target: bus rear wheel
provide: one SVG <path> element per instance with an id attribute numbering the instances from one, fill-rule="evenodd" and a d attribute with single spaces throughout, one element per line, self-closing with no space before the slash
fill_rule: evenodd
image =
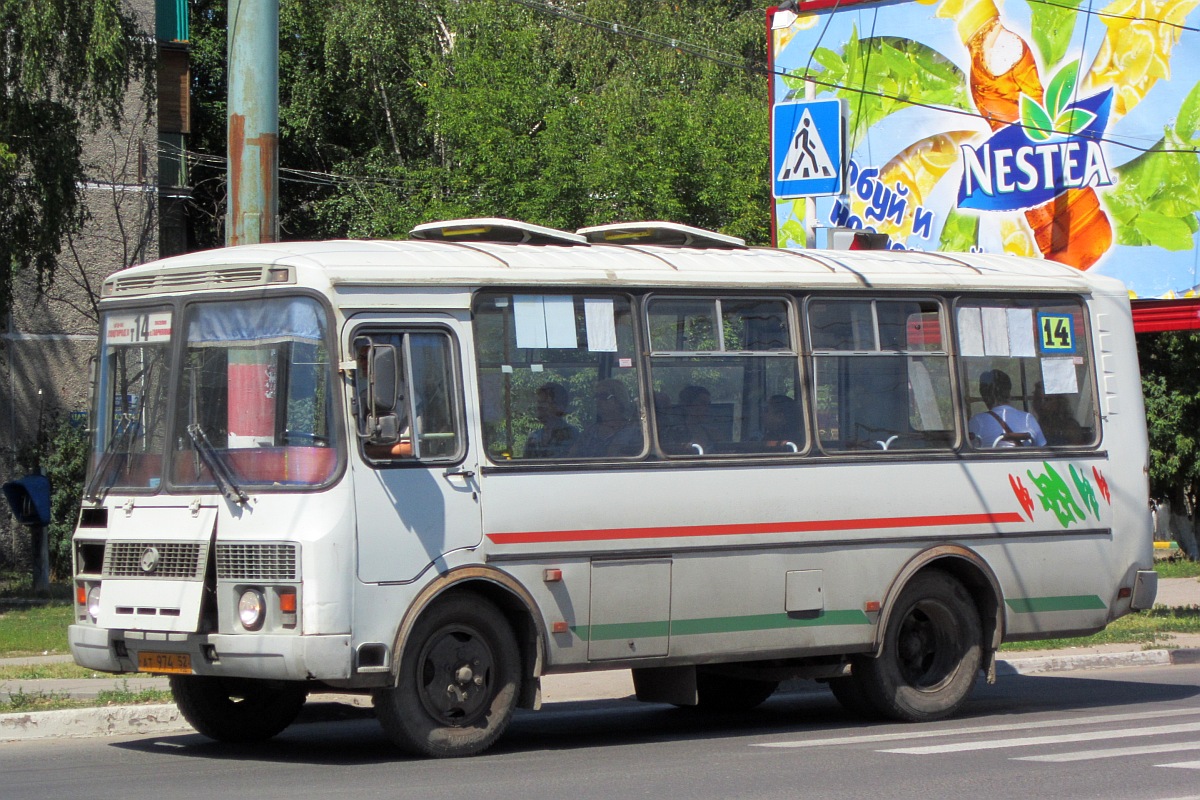
<path id="1" fill-rule="evenodd" d="M 883 716 L 903 721 L 930 721 L 950 716 L 962 706 L 973 686 L 982 661 L 982 631 L 977 606 L 960 582 L 941 570 L 929 570 L 914 577 L 902 591 L 888 620 L 879 657 L 855 659 L 852 678 L 870 705 Z"/>
<path id="2" fill-rule="evenodd" d="M 506 618 L 492 603 L 474 594 L 464 594 L 441 601 L 425 612 L 414 626 L 401 654 L 396 685 L 374 691 L 374 704 L 379 722 L 391 740 L 405 751 L 421 756 L 456 757 L 478 754 L 492 745 L 508 726 L 516 706 L 520 682 L 520 658 L 514 634 Z"/>
<path id="3" fill-rule="evenodd" d="M 217 741 L 233 743 L 246 743 L 266 741 L 281 732 L 296 719 L 307 697 L 303 685 L 250 679 L 187 675 L 171 675 L 169 683 L 175 702 L 183 717 L 201 734 Z"/>

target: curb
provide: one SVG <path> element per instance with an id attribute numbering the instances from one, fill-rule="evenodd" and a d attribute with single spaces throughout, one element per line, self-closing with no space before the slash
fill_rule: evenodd
<path id="1" fill-rule="evenodd" d="M 0 714 L 0 743 L 55 738 L 85 738 L 106 736 L 159 735 L 195 732 L 172 703 L 151 705 L 104 707 Z M 1125 667 L 1200 664 L 1200 648 L 1041 656 L 997 660 L 997 676 L 1014 676 L 1031 674 Z M 347 695 L 347 703 L 310 700 L 298 723 L 364 717 L 372 713 Z M 558 698 L 555 703 L 624 699 L 610 692 L 592 690 Z"/>

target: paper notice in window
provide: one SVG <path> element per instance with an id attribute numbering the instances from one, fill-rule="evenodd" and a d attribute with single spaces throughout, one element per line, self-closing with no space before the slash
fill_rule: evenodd
<path id="1" fill-rule="evenodd" d="M 585 298 L 584 304 L 588 350 L 594 352 L 617 352 L 617 342 L 614 305 L 612 299 L 594 298 Z"/>
<path id="2" fill-rule="evenodd" d="M 1078 386 L 1075 365 L 1075 359 L 1071 357 L 1063 358 L 1043 358 L 1041 363 L 1042 369 L 1042 377 L 1045 395 L 1064 394 L 1073 394 L 1078 392 Z"/>
<path id="3" fill-rule="evenodd" d="M 1032 358 L 1037 356 L 1033 322 L 1033 309 L 1007 309 L 1008 344 L 1010 356 L 1024 358 Z"/>
<path id="4" fill-rule="evenodd" d="M 981 311 L 985 355 L 992 356 L 1009 356 L 1009 351 L 1008 319 L 1006 309 L 985 307 Z"/>
<path id="5" fill-rule="evenodd" d="M 984 346 L 980 307 L 960 307 L 957 311 L 959 346 L 960 356 L 976 357 L 984 355 Z"/>
<path id="6" fill-rule="evenodd" d="M 539 295 L 514 295 L 513 302 L 516 342 L 518 348 L 539 349 L 547 347 L 547 336 L 545 314 L 543 308 L 543 297 Z"/>
<path id="7" fill-rule="evenodd" d="M 578 345 L 575 322 L 574 297 L 569 296 L 544 296 L 544 301 L 547 347 L 559 349 L 577 349 Z"/>

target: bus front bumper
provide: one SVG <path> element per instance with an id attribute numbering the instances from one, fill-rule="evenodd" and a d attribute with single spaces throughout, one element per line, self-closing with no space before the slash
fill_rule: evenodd
<path id="1" fill-rule="evenodd" d="M 142 652 L 188 656 L 192 674 L 287 680 L 339 680 L 350 678 L 353 656 L 350 635 L 252 635 L 192 634 L 113 630 L 86 625 L 72 624 L 67 631 L 70 649 L 77 665 L 106 672 L 138 672 L 138 654 Z"/>

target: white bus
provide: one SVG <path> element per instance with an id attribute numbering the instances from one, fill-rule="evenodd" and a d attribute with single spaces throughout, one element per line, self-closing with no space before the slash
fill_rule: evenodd
<path id="1" fill-rule="evenodd" d="M 422 755 L 478 754 L 500 736 L 517 708 L 537 708 L 541 675 L 628 667 L 641 700 L 723 708 L 753 708 L 790 677 L 826 681 L 843 705 L 862 714 L 919 722 L 955 713 L 980 675 L 992 679 L 1001 642 L 1093 632 L 1132 610 L 1151 607 L 1156 590 L 1148 496 L 1146 429 L 1129 303 L 1119 283 L 1048 262 L 979 254 L 764 250 L 723 235 L 666 223 L 603 226 L 572 233 L 486 218 L 420 225 L 409 240 L 269 244 L 201 252 L 123 270 L 104 282 L 94 408 L 92 462 L 74 545 L 76 606 L 69 642 L 79 665 L 114 673 L 167 673 L 181 713 L 204 735 L 227 742 L 268 739 L 294 720 L 309 691 L 370 692 L 381 726 L 399 746 Z"/>

